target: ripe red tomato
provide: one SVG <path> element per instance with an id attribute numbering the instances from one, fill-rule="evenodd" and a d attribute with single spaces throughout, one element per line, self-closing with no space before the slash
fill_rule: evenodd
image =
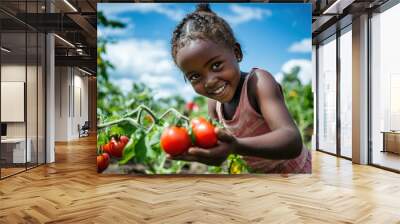
<path id="1" fill-rule="evenodd" d="M 124 145 L 124 147 L 125 147 L 129 140 L 130 139 L 126 136 L 121 136 L 120 139 L 120 143 L 121 141 Z"/>
<path id="2" fill-rule="evenodd" d="M 193 111 L 197 111 L 198 109 L 198 105 L 196 103 L 189 101 L 191 102 L 187 102 L 185 106 L 186 106 L 186 110 L 190 112 Z"/>
<path id="3" fill-rule="evenodd" d="M 124 142 L 118 141 L 113 137 L 110 142 L 112 144 L 114 144 L 114 146 L 111 151 L 111 155 L 117 157 L 121 157 L 123 152 L 123 150 L 125 146 Z"/>
<path id="4" fill-rule="evenodd" d="M 104 171 L 108 166 L 109 164 L 110 158 L 108 154 L 107 153 L 103 153 L 103 154 L 97 156 L 97 171 L 100 172 Z"/>
<path id="5" fill-rule="evenodd" d="M 160 140 L 162 148 L 165 152 L 173 156 L 181 154 L 187 151 L 188 149 L 191 145 L 191 140 L 186 128 L 182 127 L 172 126 L 173 127 L 166 128 L 163 132 Z"/>
<path id="6" fill-rule="evenodd" d="M 195 140 L 194 144 L 202 148 L 210 148 L 216 145 L 217 143 L 217 136 L 214 130 L 214 126 L 204 118 L 200 117 L 192 120 L 191 123 L 193 134 Z"/>
<path id="7" fill-rule="evenodd" d="M 203 117 L 195 117 L 197 118 L 193 118 L 191 121 L 192 129 L 195 125 L 196 126 L 201 123 L 210 123 Z"/>
<path id="8" fill-rule="evenodd" d="M 103 145 L 103 150 L 104 152 L 110 154 L 108 155 L 112 155 L 112 151 L 114 151 L 115 145 L 113 141 L 108 142 L 107 144 Z"/>

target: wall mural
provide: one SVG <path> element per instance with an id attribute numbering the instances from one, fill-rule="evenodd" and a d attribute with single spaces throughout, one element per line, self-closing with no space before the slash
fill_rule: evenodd
<path id="1" fill-rule="evenodd" d="M 98 87 L 97 110 L 98 121 L 97 152 L 97 171 L 106 174 L 234 174 L 257 173 L 311 173 L 311 154 L 309 150 L 313 131 L 313 94 L 311 90 L 311 4 L 204 4 L 152 4 L 128 3 L 124 4 L 102 3 L 98 5 Z"/>

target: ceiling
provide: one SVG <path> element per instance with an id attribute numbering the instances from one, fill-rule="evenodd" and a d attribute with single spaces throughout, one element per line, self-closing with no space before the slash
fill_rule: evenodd
<path id="1" fill-rule="evenodd" d="M 43 41 L 44 35 L 36 37 L 37 33 L 50 32 L 57 34 L 55 38 L 55 46 L 56 66 L 77 66 L 88 71 L 95 76 L 96 72 L 96 34 L 97 19 L 96 10 L 97 0 L 47 0 L 47 6 L 45 0 L 0 0 L 0 25 L 2 32 L 2 45 L 11 50 L 7 55 L 7 60 L 14 61 L 22 60 L 27 56 L 28 62 L 31 58 L 36 57 L 36 51 L 40 51 L 45 45 L 37 42 Z"/>
<path id="2" fill-rule="evenodd" d="M 351 24 L 353 17 L 356 17 L 363 13 L 367 13 L 368 11 L 372 11 L 388 1 L 389 0 L 312 0 L 307 2 L 313 3 L 312 30 L 313 44 L 317 44 L 319 40 L 331 35 L 336 32 L 338 28 L 340 29 L 349 24 Z"/>

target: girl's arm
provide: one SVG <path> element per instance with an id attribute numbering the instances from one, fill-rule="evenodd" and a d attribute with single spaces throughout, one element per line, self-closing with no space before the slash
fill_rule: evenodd
<path id="1" fill-rule="evenodd" d="M 235 146 L 233 149 L 233 153 L 252 156 L 262 157 L 270 159 L 291 159 L 297 157 L 301 152 L 303 144 L 300 133 L 291 116 L 285 104 L 284 99 L 279 86 L 271 74 L 258 69 L 253 77 L 251 77 L 249 81 L 249 86 L 254 94 L 249 95 L 255 97 L 261 113 L 266 122 L 271 129 L 271 132 L 259 136 L 236 139 Z"/>

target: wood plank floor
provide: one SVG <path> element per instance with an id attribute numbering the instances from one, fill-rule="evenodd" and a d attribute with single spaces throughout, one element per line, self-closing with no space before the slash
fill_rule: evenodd
<path id="1" fill-rule="evenodd" d="M 400 175 L 368 166 L 352 165 L 351 162 L 318 152 L 313 152 L 313 175 L 292 175 L 285 177 L 277 175 L 243 176 L 162 176 L 144 177 L 100 175 L 96 173 L 95 162 L 95 138 L 91 137 L 67 144 L 56 144 L 56 163 L 39 167 L 21 174 L 0 181 L 0 223 L 211 223 L 386 223 L 400 223 Z"/>

